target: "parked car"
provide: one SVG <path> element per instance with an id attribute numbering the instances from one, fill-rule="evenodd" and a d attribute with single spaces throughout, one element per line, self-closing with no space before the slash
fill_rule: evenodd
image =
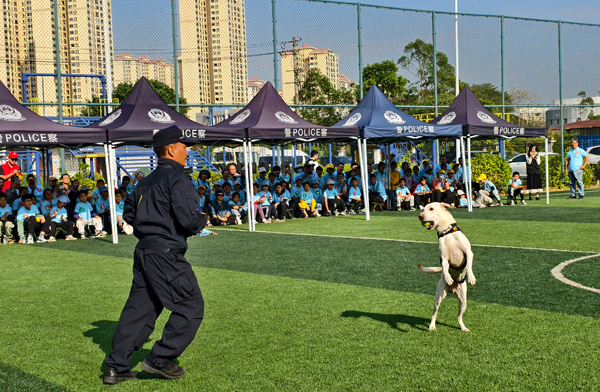
<path id="1" fill-rule="evenodd" d="M 347 156 L 335 156 L 331 157 L 331 163 L 335 166 L 336 166 L 340 163 L 346 165 L 346 164 L 350 165 L 352 161 L 351 157 Z M 319 164 L 323 166 L 325 166 L 330 163 L 330 161 L 329 156 L 323 156 L 318 159 Z"/>
<path id="2" fill-rule="evenodd" d="M 600 146 L 595 146 L 588 148 L 586 151 L 589 157 L 589 163 L 595 165 L 599 163 L 600 161 Z"/>
<path id="3" fill-rule="evenodd" d="M 527 179 L 526 164 L 526 154 L 519 154 L 514 157 L 508 161 L 508 162 L 511 167 L 512 172 L 518 171 L 521 179 Z M 559 154 L 554 153 L 550 153 L 549 156 L 555 156 Z M 540 157 L 544 157 L 546 153 L 540 153 Z"/>

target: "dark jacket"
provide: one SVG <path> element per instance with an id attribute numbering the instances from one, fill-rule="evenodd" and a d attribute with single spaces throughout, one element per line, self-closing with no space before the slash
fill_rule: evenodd
<path id="1" fill-rule="evenodd" d="M 168 252 L 185 253 L 187 246 L 186 238 L 198 233 L 205 227 L 198 211 L 199 201 L 197 193 L 192 182 L 187 179 L 183 173 L 183 166 L 170 159 L 160 158 L 156 169 L 147 177 L 140 181 L 131 194 L 126 198 L 123 214 L 124 220 L 134 227 L 134 234 L 139 240 L 137 248 Z"/>

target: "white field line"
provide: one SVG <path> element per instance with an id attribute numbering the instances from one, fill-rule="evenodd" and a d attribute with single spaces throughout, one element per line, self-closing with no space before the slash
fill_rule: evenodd
<path id="1" fill-rule="evenodd" d="M 572 259 L 561 263 L 555 267 L 551 271 L 552 275 L 558 280 L 568 285 L 581 289 L 587 290 L 596 293 L 600 294 L 600 289 L 598 289 L 582 285 L 569 279 L 565 278 L 563 274 L 562 275 L 562 270 L 567 266 L 576 262 L 587 259 L 591 258 L 600 257 L 600 254 L 595 254 L 591 255 L 585 256 L 578 258 Z"/>
<path id="2" fill-rule="evenodd" d="M 274 232 L 268 231 L 257 231 L 253 233 L 261 233 L 285 235 L 308 236 L 314 237 L 337 238 L 348 239 L 365 240 L 386 241 L 423 244 L 438 244 L 438 242 L 408 240 L 379 238 L 361 237 L 344 236 L 326 235 L 295 233 Z M 531 250 L 548 251 L 557 252 L 589 254 L 593 252 L 585 251 L 564 250 L 558 249 L 548 249 L 544 248 L 522 247 L 509 246 L 495 245 L 472 244 L 470 246 L 477 247 L 497 248 L 508 249 Z M 247 231 L 218 228 L 211 228 L 211 230 L 245 233 L 251 233 Z"/>

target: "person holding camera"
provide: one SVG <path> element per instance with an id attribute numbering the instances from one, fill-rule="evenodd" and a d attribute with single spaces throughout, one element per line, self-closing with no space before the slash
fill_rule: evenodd
<path id="1" fill-rule="evenodd" d="M 530 194 L 529 195 L 529 200 L 532 200 L 532 194 L 536 193 L 536 200 L 539 200 L 539 193 L 543 192 L 542 185 L 541 173 L 540 164 L 540 155 L 536 145 L 532 144 L 529 146 L 529 150 L 526 156 L 527 187 L 526 193 Z"/>

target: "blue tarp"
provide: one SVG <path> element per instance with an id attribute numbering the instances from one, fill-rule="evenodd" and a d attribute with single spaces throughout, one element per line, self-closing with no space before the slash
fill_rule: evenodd
<path id="1" fill-rule="evenodd" d="M 376 139 L 387 142 L 418 139 L 445 138 L 456 138 L 462 136 L 462 127 L 458 125 L 447 125 L 443 126 L 423 122 L 412 117 L 397 108 L 383 93 L 380 89 L 373 85 L 368 92 L 351 113 L 333 126 L 359 126 L 361 138 Z"/>

